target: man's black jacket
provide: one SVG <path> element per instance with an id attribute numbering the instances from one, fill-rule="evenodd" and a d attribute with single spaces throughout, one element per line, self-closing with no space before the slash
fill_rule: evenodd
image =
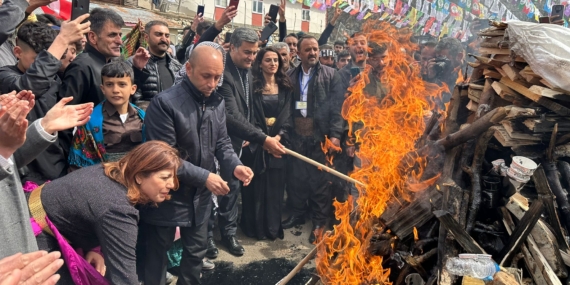
<path id="1" fill-rule="evenodd" d="M 159 94 L 152 99 L 145 116 L 146 136 L 147 140 L 161 140 L 178 149 L 181 155 L 183 162 L 177 173 L 180 183 L 179 189 L 171 192 L 171 199 L 162 203 L 157 207 L 146 207 L 141 210 L 141 219 L 147 223 L 159 226 L 180 226 L 184 227 L 200 225 L 207 221 L 210 215 L 212 201 L 210 192 L 205 186 L 208 175 L 216 172 L 214 157 L 218 160 L 221 167 L 232 171 L 241 163 L 233 149 L 226 130 L 226 116 L 224 100 L 220 95 L 214 92 L 211 96 L 207 98 L 196 89 L 187 77 L 180 84 L 176 85 Z"/>
<path id="2" fill-rule="evenodd" d="M 137 84 L 137 90 L 135 95 L 136 101 L 150 101 L 155 96 L 164 90 L 158 71 L 158 67 L 156 61 L 157 57 L 151 54 L 151 56 L 143 71 L 133 67 L 135 79 L 135 83 Z M 166 56 L 167 65 L 173 79 L 182 66 L 180 63 L 167 52 L 165 56 Z M 132 57 L 130 57 L 128 61 L 132 66 Z"/>
<path id="3" fill-rule="evenodd" d="M 223 84 L 218 89 L 218 93 L 224 98 L 227 118 L 227 127 L 235 152 L 239 154 L 242 147 L 243 141 L 247 141 L 261 145 L 265 142 L 266 136 L 262 131 L 254 126 L 253 91 L 253 79 L 251 69 L 247 72 L 249 79 L 249 96 L 246 95 L 243 84 L 241 83 L 237 68 L 229 55 L 226 58 L 226 64 L 223 76 Z M 246 96 L 250 100 L 246 101 Z M 245 114 L 249 114 L 248 118 Z"/>
<path id="4" fill-rule="evenodd" d="M 314 140 L 322 142 L 325 137 L 341 139 L 343 131 L 344 120 L 341 114 L 342 105 L 344 100 L 344 91 L 341 87 L 341 80 L 339 75 L 335 69 L 317 63 L 313 70 L 314 74 L 309 82 L 307 93 L 313 100 L 309 100 L 308 107 L 313 114 L 314 124 Z M 300 86 L 299 77 L 302 71 L 302 64 L 294 69 L 290 69 L 287 73 L 290 78 L 294 88 L 294 98 L 300 98 Z M 295 108 L 295 101 L 298 99 L 294 99 L 292 103 L 294 112 L 298 112 Z"/>

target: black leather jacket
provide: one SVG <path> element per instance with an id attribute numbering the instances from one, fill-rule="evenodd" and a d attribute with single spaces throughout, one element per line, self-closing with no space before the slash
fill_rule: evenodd
<path id="1" fill-rule="evenodd" d="M 133 68 L 135 77 L 135 82 L 138 86 L 137 91 L 135 94 L 135 101 L 150 101 L 155 96 L 164 90 L 158 72 L 158 67 L 156 61 L 157 57 L 151 54 L 151 57 L 143 70 L 138 70 L 137 68 Z M 168 53 L 166 53 L 168 67 L 174 79 L 175 74 L 179 71 L 182 66 L 179 62 Z M 132 64 L 133 57 L 130 57 L 128 61 Z"/>

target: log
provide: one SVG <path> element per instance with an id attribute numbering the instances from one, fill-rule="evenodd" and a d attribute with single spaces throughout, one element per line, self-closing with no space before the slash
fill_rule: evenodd
<path id="1" fill-rule="evenodd" d="M 539 199 L 532 204 L 529 210 L 525 213 L 520 222 L 515 229 L 508 242 L 501 251 L 498 256 L 499 264 L 500 266 L 504 266 L 505 262 L 511 259 L 523 242 L 525 241 L 537 222 L 543 209 L 543 201 Z"/>
<path id="2" fill-rule="evenodd" d="M 494 48 L 508 49 L 509 47 L 509 42 L 504 40 L 504 38 L 498 37 L 494 37 L 490 38 L 487 38 L 482 41 L 480 45 L 481 47 Z"/>
<path id="3" fill-rule="evenodd" d="M 570 204 L 566 195 L 565 191 L 564 191 L 560 182 L 560 179 L 556 165 L 554 162 L 544 162 L 543 165 L 548 183 L 549 187 L 554 195 L 555 195 L 557 204 L 563 218 L 563 221 L 567 229 L 570 229 Z"/>
<path id="4" fill-rule="evenodd" d="M 543 200 L 543 204 L 545 208 L 548 215 L 548 222 L 552 228 L 560 249 L 564 251 L 568 251 L 568 245 L 564 236 L 562 226 L 555 206 L 554 205 L 554 196 L 548 184 L 548 181 L 542 165 L 540 165 L 535 171 L 533 175 L 533 180 L 540 200 Z"/>
<path id="5" fill-rule="evenodd" d="M 553 234 L 543 220 L 541 218 L 531 232 L 531 236 L 526 241 L 533 241 L 532 246 L 529 242 L 529 249 L 535 258 L 538 259 L 538 258 L 532 247 L 536 247 L 536 251 L 540 252 L 548 267 L 553 274 L 562 276 L 566 270 L 562 259 L 557 241 Z M 518 193 L 517 193 L 510 197 L 506 207 L 517 219 L 521 219 L 528 210 L 528 200 Z"/>
<path id="6" fill-rule="evenodd" d="M 442 201 L 440 209 L 451 213 L 459 218 L 461 205 L 462 196 L 460 190 L 462 189 L 457 185 L 453 179 L 453 175 L 461 153 L 461 148 L 460 146 L 447 150 L 445 158 L 444 166 L 442 171 L 442 175 L 437 185 L 441 185 L 442 193 Z M 451 284 L 455 281 L 457 277 L 449 274 L 443 265 L 447 262 L 447 258 L 456 256 L 459 252 L 456 245 L 454 235 L 448 235 L 447 229 L 440 223 L 439 227 L 438 246 L 438 267 L 442 270 L 438 273 L 438 277 L 441 281 L 441 284 Z"/>
<path id="7" fill-rule="evenodd" d="M 517 82 L 512 81 L 508 78 L 502 78 L 500 82 L 519 93 L 533 101 L 543 106 L 560 115 L 565 116 L 570 116 L 570 109 L 567 108 L 555 102 L 548 98 L 542 96 L 531 91 L 524 86 Z"/>
<path id="8" fill-rule="evenodd" d="M 412 234 L 414 227 L 420 227 L 433 218 L 432 209 L 432 204 L 439 205 L 441 202 L 442 194 L 433 187 L 430 187 L 425 194 L 422 193 L 409 204 L 401 209 L 394 215 L 390 217 L 385 217 L 383 214 L 380 218 L 392 232 L 401 240 L 402 240 Z M 384 218 L 390 218 L 387 220 Z"/>
<path id="9" fill-rule="evenodd" d="M 502 121 L 507 115 L 508 109 L 504 107 L 498 107 L 489 112 L 482 117 L 477 120 L 467 127 L 460 130 L 454 133 L 450 134 L 439 140 L 434 143 L 441 145 L 446 149 L 450 149 L 478 136 L 487 130 L 492 126 Z"/>
<path id="10" fill-rule="evenodd" d="M 451 234 L 453 234 L 456 240 L 460 245 L 463 248 L 469 253 L 486 254 L 484 250 L 453 218 L 449 212 L 441 210 L 434 211 L 435 218 L 438 218 L 442 226 L 446 228 Z"/>
<path id="11" fill-rule="evenodd" d="M 489 141 L 493 137 L 495 130 L 489 129 L 481 136 L 479 138 L 476 145 L 472 164 L 469 173 L 471 177 L 472 188 L 471 197 L 471 205 L 469 210 L 469 214 L 467 218 L 466 228 L 466 232 L 469 233 L 473 230 L 474 223 L 478 213 L 481 202 L 481 178 L 482 166 Z"/>
<path id="12" fill-rule="evenodd" d="M 459 85 L 454 88 L 449 106 L 449 108 L 445 124 L 445 128 L 444 133 L 446 135 L 456 132 L 459 128 L 459 123 L 457 122 L 458 118 L 458 114 L 461 106 L 461 87 L 463 86 Z"/>
<path id="13" fill-rule="evenodd" d="M 493 88 L 492 87 L 492 83 L 495 81 L 492 79 L 486 79 L 485 82 L 482 93 L 481 94 L 478 102 L 479 106 L 478 110 L 477 117 L 481 117 L 482 116 L 490 111 L 490 106 L 492 105 L 492 101 L 496 94 L 495 93 Z"/>
<path id="14" fill-rule="evenodd" d="M 523 254 L 526 267 L 528 268 L 529 272 L 533 279 L 535 284 L 547 284 L 546 280 L 542 272 L 534 258 L 530 252 L 526 244 L 521 245 L 521 250 Z M 502 214 L 503 222 L 508 233 L 511 235 L 515 228 L 515 224 L 509 212 L 504 206 L 500 208 Z"/>

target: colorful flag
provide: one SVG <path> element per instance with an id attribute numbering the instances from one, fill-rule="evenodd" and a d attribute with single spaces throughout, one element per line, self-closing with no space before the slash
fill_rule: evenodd
<path id="1" fill-rule="evenodd" d="M 53 15 L 58 18 L 65 20 L 69 20 L 71 18 L 72 2 L 71 0 L 59 0 L 46 5 L 48 6 L 43 6 L 41 7 L 44 13 Z"/>

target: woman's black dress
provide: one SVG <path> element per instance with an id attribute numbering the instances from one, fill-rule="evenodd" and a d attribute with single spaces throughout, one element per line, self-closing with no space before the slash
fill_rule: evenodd
<path id="1" fill-rule="evenodd" d="M 256 145 L 243 150 L 242 161 L 253 169 L 255 175 L 250 186 L 242 188 L 242 213 L 240 225 L 247 236 L 261 239 L 283 239 L 283 230 L 281 224 L 281 213 L 285 184 L 286 158 L 277 159 L 263 150 L 262 146 Z M 290 127 L 290 92 L 280 92 L 280 94 L 270 95 L 255 94 L 254 104 L 257 125 L 269 136 L 281 135 L 281 144 L 286 144 L 287 131 Z M 273 126 L 269 126 L 265 118 L 274 118 Z"/>

